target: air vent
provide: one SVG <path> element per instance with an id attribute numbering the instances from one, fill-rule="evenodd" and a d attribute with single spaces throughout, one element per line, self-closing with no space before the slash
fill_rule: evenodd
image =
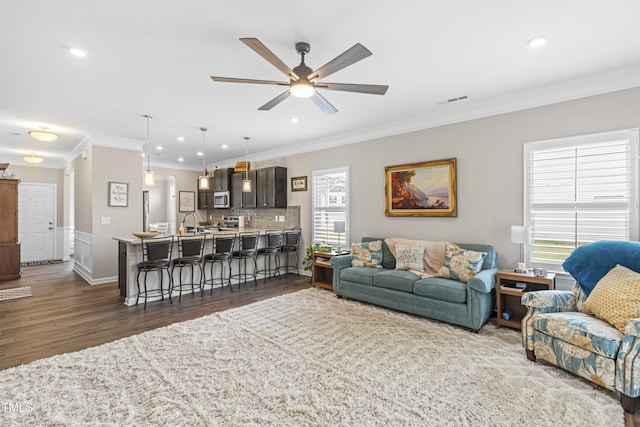
<path id="1" fill-rule="evenodd" d="M 445 104 L 460 101 L 468 99 L 468 96 L 465 95 L 457 97 L 451 98 L 437 103 L 440 104 Z"/>

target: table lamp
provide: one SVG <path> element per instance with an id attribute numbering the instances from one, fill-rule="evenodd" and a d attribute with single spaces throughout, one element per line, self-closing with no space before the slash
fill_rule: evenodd
<path id="1" fill-rule="evenodd" d="M 529 243 L 529 227 L 524 226 L 511 225 L 511 242 L 514 243 L 520 244 L 520 261 L 517 265 L 516 272 L 526 272 L 526 267 L 524 259 L 524 245 Z"/>
<path id="2" fill-rule="evenodd" d="M 333 232 L 338 233 L 338 245 L 336 249 L 336 252 L 341 252 L 341 233 L 345 233 L 345 221 L 334 221 L 334 228 Z"/>

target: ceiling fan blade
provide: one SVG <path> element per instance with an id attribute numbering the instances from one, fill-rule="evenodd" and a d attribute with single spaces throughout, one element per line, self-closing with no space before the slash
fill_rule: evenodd
<path id="1" fill-rule="evenodd" d="M 237 78 L 231 78 L 225 77 L 211 76 L 211 80 L 218 82 L 248 83 L 259 84 L 278 85 L 289 86 L 289 82 L 284 82 L 264 80 L 249 79 Z"/>
<path id="2" fill-rule="evenodd" d="M 389 85 L 358 84 L 332 83 L 325 82 L 315 83 L 315 87 L 331 90 L 353 92 L 372 94 L 383 95 L 385 94 Z"/>
<path id="3" fill-rule="evenodd" d="M 315 71 L 308 76 L 308 81 L 313 81 L 322 79 L 338 71 L 363 59 L 373 54 L 369 50 L 359 43 L 358 43 Z"/>
<path id="4" fill-rule="evenodd" d="M 258 110 L 269 110 L 271 109 L 289 97 L 290 94 L 288 90 L 283 93 L 279 95 L 265 104 L 258 108 Z"/>
<path id="5" fill-rule="evenodd" d="M 266 60 L 277 68 L 291 79 L 296 81 L 300 79 L 289 67 L 272 52 L 261 42 L 256 38 L 241 38 L 240 40 Z"/>
<path id="6" fill-rule="evenodd" d="M 311 98 L 311 99 L 321 110 L 327 114 L 333 114 L 339 111 L 330 103 L 316 91 L 312 97 Z"/>

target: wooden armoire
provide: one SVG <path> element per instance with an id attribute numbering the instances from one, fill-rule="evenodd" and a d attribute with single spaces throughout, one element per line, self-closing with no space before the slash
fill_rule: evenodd
<path id="1" fill-rule="evenodd" d="M 0 276 L 0 280 L 10 280 L 19 279 L 21 275 L 20 256 L 20 245 L 18 241 L 18 184 L 20 181 L 16 179 L 0 179 Z"/>

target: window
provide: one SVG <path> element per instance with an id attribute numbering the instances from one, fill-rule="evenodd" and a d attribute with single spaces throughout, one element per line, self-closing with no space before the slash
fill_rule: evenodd
<path id="1" fill-rule="evenodd" d="M 313 231 L 312 242 L 318 244 L 323 243 L 335 247 L 339 246 L 346 247 L 349 240 L 348 209 L 348 168 L 340 168 L 331 170 L 313 171 L 312 176 L 313 223 Z"/>
<path id="2" fill-rule="evenodd" d="M 638 129 L 620 131 L 543 141 L 525 143 L 525 224 L 530 230 L 530 244 L 526 246 L 528 266 L 542 267 L 552 271 L 562 271 L 560 265 L 576 247 L 599 240 L 638 240 L 637 179 Z"/>

